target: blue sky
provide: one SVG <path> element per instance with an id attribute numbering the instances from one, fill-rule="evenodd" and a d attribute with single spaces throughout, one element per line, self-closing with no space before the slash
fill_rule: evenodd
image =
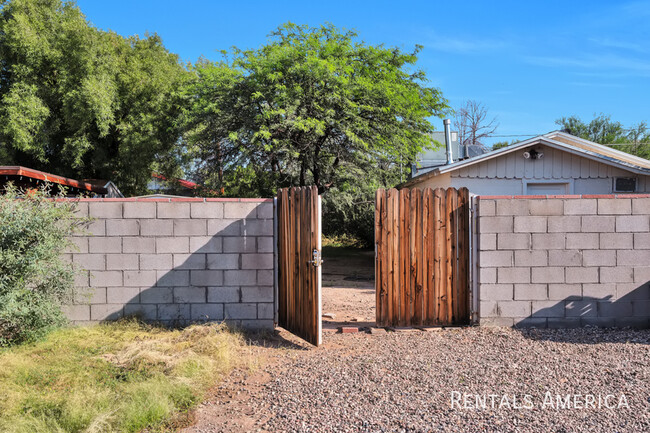
<path id="1" fill-rule="evenodd" d="M 166 47 L 184 60 L 194 62 L 200 55 L 217 60 L 219 50 L 232 47 L 256 48 L 265 42 L 270 31 L 287 21 L 314 26 L 326 22 L 358 31 L 361 38 L 368 43 L 399 47 L 409 50 L 416 44 L 424 45 L 418 64 L 455 108 L 468 98 L 484 103 L 499 122 L 498 135 L 537 134 L 556 129 L 555 118 L 575 114 L 589 121 L 595 114 L 604 113 L 628 126 L 650 118 L 650 1 L 623 2 L 613 1 L 542 1 L 538 2 L 432 1 L 408 2 L 382 1 L 250 1 L 230 2 L 187 0 L 182 2 L 163 0 L 114 0 L 110 1 L 78 0 L 77 4 L 95 26 L 125 35 L 155 32 L 161 36 Z M 436 129 L 442 129 L 442 121 L 435 120 Z M 492 141 L 511 139 L 516 137 L 496 137 Z"/>

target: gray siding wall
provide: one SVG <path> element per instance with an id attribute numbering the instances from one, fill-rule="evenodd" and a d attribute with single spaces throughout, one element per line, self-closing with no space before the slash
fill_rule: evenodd
<path id="1" fill-rule="evenodd" d="M 81 200 L 78 213 L 95 218 L 84 235 L 73 238 L 76 248 L 66 255 L 81 271 L 77 279 L 74 305 L 67 306 L 66 311 L 70 319 L 79 324 L 117 319 L 126 315 L 138 315 L 144 319 L 172 325 L 207 320 L 226 321 L 248 328 L 273 328 L 274 310 L 273 200 L 230 199 L 102 200 Z"/>
<path id="2" fill-rule="evenodd" d="M 612 195 L 586 198 L 548 199 L 479 198 L 478 223 L 480 324 L 484 326 L 509 326 L 568 327 L 589 325 L 606 326 L 632 326 L 646 328 L 650 326 L 650 196 L 631 198 Z"/>

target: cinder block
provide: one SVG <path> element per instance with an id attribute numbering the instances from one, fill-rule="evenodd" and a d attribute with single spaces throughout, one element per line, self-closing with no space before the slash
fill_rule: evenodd
<path id="1" fill-rule="evenodd" d="M 582 300 L 582 284 L 549 284 L 548 287 L 549 299 L 557 301 L 564 300 Z"/>
<path id="2" fill-rule="evenodd" d="M 479 271 L 479 282 L 482 284 L 492 284 L 497 282 L 497 269 L 495 268 L 480 268 Z"/>
<path id="3" fill-rule="evenodd" d="M 549 216 L 548 219 L 548 233 L 560 233 L 581 232 L 581 216 Z"/>
<path id="4" fill-rule="evenodd" d="M 536 233 L 532 235 L 532 248 L 539 250 L 552 250 L 554 249 L 559 250 L 565 248 L 565 241 L 566 235 L 562 233 Z"/>
<path id="5" fill-rule="evenodd" d="M 600 283 L 624 283 L 633 281 L 633 267 L 619 267 L 613 266 L 611 267 L 600 267 Z"/>
<path id="6" fill-rule="evenodd" d="M 270 270 L 258 270 L 257 273 L 257 284 L 262 286 L 269 285 L 273 285 L 274 283 L 274 271 Z"/>
<path id="7" fill-rule="evenodd" d="M 194 321 L 220 321 L 224 319 L 224 311 L 223 304 L 191 304 L 191 319 Z"/>
<path id="8" fill-rule="evenodd" d="M 581 231 L 584 232 L 597 232 L 595 233 L 614 232 L 615 230 L 615 217 L 611 216 L 582 216 Z"/>
<path id="9" fill-rule="evenodd" d="M 597 203 L 596 199 L 570 199 L 564 201 L 564 215 L 593 215 L 597 213 Z"/>
<path id="10" fill-rule="evenodd" d="M 648 232 L 650 228 L 650 217 L 647 215 L 636 215 L 632 216 L 626 215 L 628 216 L 620 216 L 616 217 L 616 232 Z"/>
<path id="11" fill-rule="evenodd" d="M 140 219 L 145 218 L 156 218 L 156 202 L 124 202 L 123 205 L 123 218 L 136 218 Z"/>
<path id="12" fill-rule="evenodd" d="M 615 318 L 596 317 L 581 317 L 580 322 L 581 326 L 588 326 L 605 328 L 612 327 L 616 326 Z"/>
<path id="13" fill-rule="evenodd" d="M 514 325 L 513 318 L 491 317 L 481 317 L 479 323 L 480 327 L 511 327 Z"/>
<path id="14" fill-rule="evenodd" d="M 595 317 L 598 315 L 597 302 L 590 300 L 574 301 L 573 300 L 565 302 L 565 317 Z"/>
<path id="15" fill-rule="evenodd" d="M 224 273 L 224 284 L 228 286 L 253 286 L 257 284 L 256 271 L 252 270 L 225 270 Z M 211 285 L 216 285 L 214 284 L 208 284 Z"/>
<path id="16" fill-rule="evenodd" d="M 197 269 L 202 270 L 206 269 L 206 254 L 198 253 L 191 254 L 174 254 L 173 257 L 174 265 L 174 269 Z"/>
<path id="17" fill-rule="evenodd" d="M 157 306 L 150 304 L 128 304 L 124 306 L 124 315 L 128 317 L 136 317 L 146 321 L 155 321 L 157 318 Z"/>
<path id="18" fill-rule="evenodd" d="M 203 236 L 207 235 L 207 220 L 203 219 L 195 219 L 189 220 L 176 219 L 174 222 L 174 236 Z"/>
<path id="19" fill-rule="evenodd" d="M 235 304 L 224 304 L 225 312 L 225 319 L 257 319 L 257 304 L 253 303 L 239 303 Z"/>
<path id="20" fill-rule="evenodd" d="M 497 234 L 480 234 L 479 239 L 478 246 L 481 251 L 491 250 L 495 250 L 497 247 Z"/>
<path id="21" fill-rule="evenodd" d="M 75 267 L 74 283 L 75 287 L 80 287 L 84 288 L 89 286 L 89 276 L 90 272 L 87 270 L 82 270 L 76 269 L 79 267 L 73 263 L 74 269 Z"/>
<path id="22" fill-rule="evenodd" d="M 97 287 L 93 288 L 87 287 L 77 287 L 74 291 L 74 304 L 82 304 L 86 305 L 91 304 L 105 304 L 107 299 L 106 294 L 106 288 L 102 287 Z"/>
<path id="23" fill-rule="evenodd" d="M 629 327 L 639 329 L 648 329 L 650 326 L 650 319 L 646 317 L 617 317 L 615 319 L 616 323 L 616 327 Z"/>
<path id="24" fill-rule="evenodd" d="M 636 198 L 632 200 L 632 213 L 635 214 L 647 215 L 650 214 L 650 198 Z"/>
<path id="25" fill-rule="evenodd" d="M 173 236 L 173 220 L 155 219 L 141 219 L 140 222 L 140 232 L 142 236 Z"/>
<path id="26" fill-rule="evenodd" d="M 518 199 L 501 199 L 496 201 L 496 215 L 529 215 L 529 205 L 528 200 Z"/>
<path id="27" fill-rule="evenodd" d="M 219 269 L 223 270 L 228 269 L 239 269 L 239 254 L 207 254 L 207 269 Z"/>
<path id="28" fill-rule="evenodd" d="M 549 250 L 549 266 L 582 266 L 582 251 L 578 250 Z"/>
<path id="29" fill-rule="evenodd" d="M 223 203 L 215 202 L 195 202 L 191 204 L 191 218 L 219 219 L 223 218 Z"/>
<path id="30" fill-rule="evenodd" d="M 94 254 L 99 253 L 122 253 L 122 237 L 91 237 L 87 239 L 88 243 L 88 251 Z"/>
<path id="31" fill-rule="evenodd" d="M 583 284 L 583 296 L 586 298 L 596 298 L 601 299 L 609 297 L 610 298 L 616 298 L 616 284 L 610 283 L 606 283 L 604 284 Z"/>
<path id="32" fill-rule="evenodd" d="M 501 301 L 497 304 L 502 317 L 526 317 L 530 316 L 531 312 L 531 301 Z"/>
<path id="33" fill-rule="evenodd" d="M 161 287 L 184 287 L 190 285 L 190 271 L 186 270 L 171 270 L 169 271 L 161 270 L 156 271 L 157 282 L 156 284 Z M 203 271 L 191 271 L 194 272 L 205 272 Z"/>
<path id="34" fill-rule="evenodd" d="M 548 293 L 546 284 L 514 284 L 514 300 L 544 300 L 548 299 Z"/>
<path id="35" fill-rule="evenodd" d="M 566 249 L 599 249 L 599 233 L 566 233 Z"/>
<path id="36" fill-rule="evenodd" d="M 140 298 L 139 300 L 140 289 L 136 287 L 111 287 L 107 289 L 107 303 L 111 304 L 140 303 Z"/>
<path id="37" fill-rule="evenodd" d="M 190 304 L 158 304 L 158 320 L 174 323 L 183 323 L 191 318 L 190 308 Z"/>
<path id="38" fill-rule="evenodd" d="M 223 251 L 226 253 L 252 253 L 256 252 L 256 239 L 260 239 L 253 237 L 224 237 L 223 240 Z"/>
<path id="39" fill-rule="evenodd" d="M 619 300 L 623 300 L 627 301 L 634 300 L 646 300 L 650 299 L 650 285 L 646 283 L 642 284 L 636 283 L 617 283 L 615 291 L 611 295 Z"/>
<path id="40" fill-rule="evenodd" d="M 90 306 L 91 316 L 91 320 L 96 321 L 102 321 L 106 320 L 109 321 L 116 320 L 123 317 L 123 304 L 99 304 Z"/>
<path id="41" fill-rule="evenodd" d="M 250 302 L 273 302 L 274 298 L 274 288 L 271 286 L 264 287 L 255 286 L 251 287 L 241 287 L 241 299 L 243 303 Z"/>
<path id="42" fill-rule="evenodd" d="M 566 269 L 565 281 L 568 283 L 597 283 L 599 279 L 598 267 L 571 267 Z"/>
<path id="43" fill-rule="evenodd" d="M 530 215 L 553 216 L 562 215 L 564 214 L 564 201 L 559 199 L 533 199 L 528 201 L 529 211 Z"/>
<path id="44" fill-rule="evenodd" d="M 613 249 L 633 249 L 633 237 L 632 233 L 600 233 L 600 249 L 604 250 Z"/>
<path id="45" fill-rule="evenodd" d="M 103 254 L 73 254 L 73 263 L 80 269 L 93 271 L 102 270 L 106 270 L 105 255 Z"/>
<path id="46" fill-rule="evenodd" d="M 156 247 L 156 254 L 167 253 L 190 253 L 190 238 L 182 236 L 180 237 L 159 237 L 155 239 Z"/>
<path id="47" fill-rule="evenodd" d="M 634 233 L 634 248 L 638 250 L 641 249 L 650 249 L 650 233 Z"/>
<path id="48" fill-rule="evenodd" d="M 122 239 L 122 252 L 127 253 L 155 253 L 155 238 L 133 237 L 127 237 Z"/>
<path id="49" fill-rule="evenodd" d="M 544 317 L 527 317 L 523 318 L 514 318 L 514 328 L 539 328 L 543 329 L 547 327 L 547 319 Z"/>
<path id="50" fill-rule="evenodd" d="M 89 202 L 89 216 L 95 218 L 122 218 L 122 202 Z"/>
<path id="51" fill-rule="evenodd" d="M 598 315 L 602 317 L 628 317 L 633 316 L 633 302 L 629 301 L 624 301 L 618 300 L 613 302 L 609 301 L 601 301 L 597 303 L 598 307 Z"/>
<path id="52" fill-rule="evenodd" d="M 223 238 L 219 237 L 209 236 L 203 236 L 201 237 L 193 237 L 189 238 L 190 241 L 189 252 L 196 253 L 221 253 L 223 250 Z"/>
<path id="53" fill-rule="evenodd" d="M 585 250 L 583 253 L 583 266 L 616 266 L 616 250 Z"/>
<path id="54" fill-rule="evenodd" d="M 598 215 L 612 215 L 631 214 L 631 199 L 616 198 L 614 199 L 598 199 Z"/>
<path id="55" fill-rule="evenodd" d="M 223 275 L 223 271 L 219 270 L 191 270 L 191 281 L 192 285 L 197 286 L 219 286 L 223 285 L 224 278 Z"/>
<path id="56" fill-rule="evenodd" d="M 139 235 L 140 231 L 139 226 L 139 220 L 129 219 L 107 219 L 106 222 L 106 232 L 107 236 L 135 236 Z"/>
<path id="57" fill-rule="evenodd" d="M 532 317 L 540 318 L 543 317 L 553 317 L 557 318 L 564 317 L 565 311 L 565 305 L 563 301 L 532 301 L 531 312 Z"/>
<path id="58" fill-rule="evenodd" d="M 74 212 L 74 216 L 77 218 L 83 218 L 89 216 L 89 209 L 88 205 L 89 203 L 80 202 L 76 202 Z"/>
<path id="59" fill-rule="evenodd" d="M 165 304 L 173 302 L 173 289 L 166 287 L 152 287 L 150 288 L 142 289 L 140 293 L 140 302 L 144 304 Z"/>
<path id="60" fill-rule="evenodd" d="M 498 276 L 497 282 L 501 284 L 506 283 L 530 283 L 531 273 L 530 268 L 526 267 L 522 267 L 520 268 L 498 268 L 497 272 Z"/>
<path id="61" fill-rule="evenodd" d="M 274 251 L 273 237 L 270 237 L 267 236 L 263 237 L 257 237 L 257 252 L 260 253 L 273 253 Z"/>
<path id="62" fill-rule="evenodd" d="M 536 250 L 532 251 L 528 250 L 518 250 L 514 252 L 514 262 L 516 267 L 528 266 L 532 267 L 547 266 L 548 264 L 548 252 L 544 250 Z"/>
<path id="63" fill-rule="evenodd" d="M 633 281 L 637 283 L 645 283 L 650 282 L 650 263 L 649 263 L 645 265 L 647 266 L 634 267 L 634 273 L 633 271 L 634 277 Z"/>
<path id="64" fill-rule="evenodd" d="M 491 301 L 510 300 L 514 300 L 514 288 L 513 284 L 482 284 L 480 288 L 480 297 L 482 301 Z"/>
<path id="65" fill-rule="evenodd" d="M 242 269 L 273 269 L 274 265 L 273 254 L 265 253 L 267 254 L 242 254 Z"/>
<path id="66" fill-rule="evenodd" d="M 167 203 L 163 202 L 157 202 L 157 217 L 160 219 L 186 219 L 190 218 L 190 203 L 186 202 L 171 202 Z"/>
<path id="67" fill-rule="evenodd" d="M 92 221 L 84 225 L 84 229 L 87 234 L 83 234 L 83 236 L 91 235 L 96 237 L 101 236 L 105 236 L 106 232 L 106 224 L 104 219 Z"/>
<path id="68" fill-rule="evenodd" d="M 258 309 L 258 318 L 261 319 L 274 319 L 274 304 L 272 303 L 258 303 L 257 307 Z"/>
<path id="69" fill-rule="evenodd" d="M 207 232 L 207 236 L 235 236 L 239 237 L 241 234 L 241 226 L 242 222 L 241 220 L 225 219 L 208 219 Z"/>
<path id="70" fill-rule="evenodd" d="M 241 302 L 240 290 L 239 287 L 207 287 L 207 298 L 208 302 L 213 303 L 234 303 Z"/>
<path id="71" fill-rule="evenodd" d="M 258 203 L 250 202 L 224 202 L 224 218 L 235 219 L 253 219 L 257 218 L 257 209 Z"/>
<path id="72" fill-rule="evenodd" d="M 244 236 L 273 236 L 273 220 L 260 220 L 256 219 L 254 220 L 244 220 L 242 224 L 242 229 L 241 234 Z"/>
<path id="73" fill-rule="evenodd" d="M 269 332 L 274 330 L 274 320 L 263 320 L 257 319 L 259 320 L 242 320 L 240 325 L 242 328 L 254 331 L 269 331 Z"/>
<path id="74" fill-rule="evenodd" d="M 488 267 L 509 267 L 513 265 L 513 251 L 485 251 L 481 252 L 479 258 L 481 266 Z"/>
<path id="75" fill-rule="evenodd" d="M 500 250 L 526 250 L 530 249 L 531 245 L 531 235 L 527 233 L 519 233 L 515 234 L 511 233 L 499 233 L 497 236 L 497 248 Z"/>
<path id="76" fill-rule="evenodd" d="M 556 283 L 565 283 L 565 269 L 562 267 L 537 267 L 532 269 L 532 283 L 541 283 L 545 284 Z"/>
<path id="77" fill-rule="evenodd" d="M 543 216 L 514 216 L 514 232 L 527 233 L 546 233 L 547 229 L 547 218 Z"/>
<path id="78" fill-rule="evenodd" d="M 139 271 L 124 271 L 124 284 L 128 286 L 151 287 L 155 285 L 157 280 L 156 275 L 156 271 L 151 270 Z"/>
<path id="79" fill-rule="evenodd" d="M 172 254 L 166 254 L 159 253 L 155 254 L 140 254 L 140 270 L 171 270 L 173 267 Z"/>
<path id="80" fill-rule="evenodd" d="M 85 254 L 89 252 L 89 237 L 71 237 L 67 239 L 70 241 L 70 245 L 65 248 L 64 253 L 76 253 Z"/>
<path id="81" fill-rule="evenodd" d="M 646 318 L 650 317 L 650 300 L 638 300 L 633 303 L 633 316 L 638 317 L 646 317 Z"/>
<path id="82" fill-rule="evenodd" d="M 260 203 L 257 207 L 257 218 L 260 219 L 272 219 L 274 218 L 274 214 L 273 203 Z"/>
<path id="83" fill-rule="evenodd" d="M 174 299 L 174 303 L 182 304 L 185 303 L 206 303 L 207 299 L 206 294 L 206 287 L 175 287 L 173 290 Z"/>
<path id="84" fill-rule="evenodd" d="M 106 254 L 106 270 L 135 270 L 139 269 L 138 254 Z"/>
<path id="85" fill-rule="evenodd" d="M 478 206 L 478 213 L 481 217 L 486 216 L 496 216 L 496 201 L 487 199 L 480 199 Z"/>
<path id="86" fill-rule="evenodd" d="M 616 262 L 618 266 L 642 266 L 650 264 L 650 250 L 617 250 L 617 262 Z"/>
<path id="87" fill-rule="evenodd" d="M 72 321 L 87 321 L 91 319 L 90 310 L 90 305 L 65 305 L 61 307 L 62 311 L 67 318 Z"/>
<path id="88" fill-rule="evenodd" d="M 122 271 L 92 271 L 90 278 L 90 287 L 111 287 L 122 286 L 123 282 L 122 277 Z"/>
<path id="89" fill-rule="evenodd" d="M 579 328 L 580 327 L 582 318 L 578 317 L 550 318 L 547 318 L 547 327 L 551 329 Z"/>
<path id="90" fill-rule="evenodd" d="M 480 313 L 480 318 L 493 317 L 500 317 L 500 311 L 498 307 L 498 303 L 495 301 L 489 301 L 481 300 L 479 305 Z"/>
<path id="91" fill-rule="evenodd" d="M 514 227 L 513 222 L 513 218 L 509 216 L 499 216 L 497 217 L 480 217 L 479 221 L 480 233 L 484 234 L 489 233 L 512 233 Z"/>

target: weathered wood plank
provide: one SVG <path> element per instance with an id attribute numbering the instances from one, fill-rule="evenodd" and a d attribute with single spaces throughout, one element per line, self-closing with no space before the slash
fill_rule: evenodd
<path id="1" fill-rule="evenodd" d="M 400 271 L 400 305 L 399 326 L 407 326 L 407 317 L 409 313 L 410 279 L 410 255 L 409 248 L 410 220 L 409 216 L 410 202 L 410 192 L 407 188 L 400 191 Z"/>
<path id="2" fill-rule="evenodd" d="M 434 293 L 436 306 L 435 307 L 435 320 L 434 324 L 438 325 L 446 322 L 446 311 L 445 288 L 447 282 L 446 251 L 446 237 L 445 212 L 446 208 L 444 195 L 445 191 L 439 187 L 434 192 L 434 232 L 435 236 L 434 269 Z"/>
<path id="3" fill-rule="evenodd" d="M 465 325 L 469 318 L 469 242 L 470 229 L 469 222 L 469 190 L 466 188 L 459 189 L 458 212 L 458 226 L 459 230 L 458 239 L 458 277 L 459 297 L 458 301 L 460 305 L 459 312 L 460 315 L 459 320 Z"/>
<path id="4" fill-rule="evenodd" d="M 453 188 L 448 188 L 446 192 L 447 210 L 448 219 L 447 222 L 447 233 L 448 239 L 447 243 L 448 265 L 448 282 L 449 286 L 447 303 L 448 309 L 451 313 L 448 319 L 452 324 L 456 323 L 459 317 L 458 305 L 458 288 L 457 284 L 458 280 L 457 272 L 458 270 L 457 243 L 457 190 Z"/>

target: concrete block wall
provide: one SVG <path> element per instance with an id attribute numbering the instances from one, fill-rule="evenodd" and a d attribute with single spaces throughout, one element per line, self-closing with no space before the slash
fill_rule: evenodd
<path id="1" fill-rule="evenodd" d="M 87 228 L 87 233 L 73 238 L 75 247 L 66 255 L 81 271 L 77 279 L 74 305 L 65 307 L 69 318 L 78 324 L 112 320 L 128 315 L 138 315 L 147 320 L 180 325 L 196 321 L 225 321 L 247 328 L 273 328 L 274 308 L 273 199 L 184 199 L 87 199 L 79 202 L 79 214 L 94 218 Z"/>
<path id="2" fill-rule="evenodd" d="M 608 327 L 630 326 L 644 328 L 650 327 L 650 195 L 585 195 L 579 196 L 483 196 L 478 198 L 478 240 L 480 324 L 486 326 L 574 327 L 589 325 Z"/>

